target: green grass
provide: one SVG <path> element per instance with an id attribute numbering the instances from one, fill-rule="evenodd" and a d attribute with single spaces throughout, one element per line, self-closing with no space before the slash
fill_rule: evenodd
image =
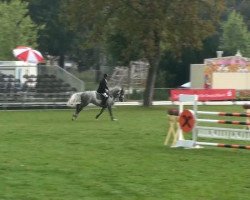
<path id="1" fill-rule="evenodd" d="M 250 172 L 249 167 L 250 151 L 244 150 L 213 148 L 208 148 L 192 150 L 176 149 L 167 147 L 163 145 L 166 135 L 168 126 L 166 112 L 166 106 L 148 108 L 136 107 L 118 107 L 114 109 L 114 114 L 119 120 L 114 122 L 110 121 L 107 111 L 98 121 L 93 118 L 99 110 L 90 109 L 81 113 L 77 121 L 71 122 L 72 110 L 44 111 L 0 111 L 0 128 L 1 132 L 0 147 L 0 200 L 159 200 L 163 199 L 174 200 L 209 200 L 250 199 Z M 216 110 L 242 111 L 241 107 L 212 107 Z"/>

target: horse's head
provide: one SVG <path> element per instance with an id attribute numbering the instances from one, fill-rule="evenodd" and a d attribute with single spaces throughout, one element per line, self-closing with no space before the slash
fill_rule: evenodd
<path id="1" fill-rule="evenodd" d="M 111 91 L 111 95 L 112 95 L 114 99 L 119 99 L 120 102 L 123 102 L 124 100 L 124 95 L 125 93 L 123 88 L 121 88 L 115 87 L 117 88 L 113 88 Z"/>

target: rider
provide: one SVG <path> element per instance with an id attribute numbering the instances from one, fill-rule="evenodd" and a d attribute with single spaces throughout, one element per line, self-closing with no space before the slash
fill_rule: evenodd
<path id="1" fill-rule="evenodd" d="M 109 89 L 107 85 L 107 79 L 108 75 L 106 74 L 104 74 L 103 78 L 99 84 L 99 86 L 97 90 L 97 92 L 101 94 L 102 100 L 102 106 L 105 106 L 106 104 L 106 102 L 109 96 L 108 97 Z"/>

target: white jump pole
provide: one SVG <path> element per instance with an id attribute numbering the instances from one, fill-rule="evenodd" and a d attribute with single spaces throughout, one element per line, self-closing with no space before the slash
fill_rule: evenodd
<path id="1" fill-rule="evenodd" d="M 250 117 L 250 113 L 239 113 L 235 112 L 231 113 L 227 112 L 219 112 L 203 111 L 197 111 L 197 114 L 213 115 L 222 116 L 228 116 L 243 117 Z"/>
<path id="2" fill-rule="evenodd" d="M 250 125 L 250 122 L 235 121 L 220 120 L 208 119 L 197 119 L 197 122 L 203 122 L 214 123 L 225 124 L 240 125 Z"/>
<path id="3" fill-rule="evenodd" d="M 204 142 L 203 142 L 197 142 L 194 144 L 208 146 L 212 146 L 226 148 L 230 148 L 243 149 L 250 150 L 250 146 L 248 145 L 231 144 L 216 143 Z"/>

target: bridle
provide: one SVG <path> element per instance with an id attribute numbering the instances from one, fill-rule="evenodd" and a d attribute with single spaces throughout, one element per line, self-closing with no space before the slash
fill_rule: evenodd
<path id="1" fill-rule="evenodd" d="M 112 95 L 114 100 L 117 101 L 123 102 L 124 100 L 124 91 L 125 90 L 121 89 L 118 91 L 113 95 Z"/>
<path id="2" fill-rule="evenodd" d="M 119 92 L 119 101 L 122 102 L 124 101 L 124 92 L 123 87 Z"/>

